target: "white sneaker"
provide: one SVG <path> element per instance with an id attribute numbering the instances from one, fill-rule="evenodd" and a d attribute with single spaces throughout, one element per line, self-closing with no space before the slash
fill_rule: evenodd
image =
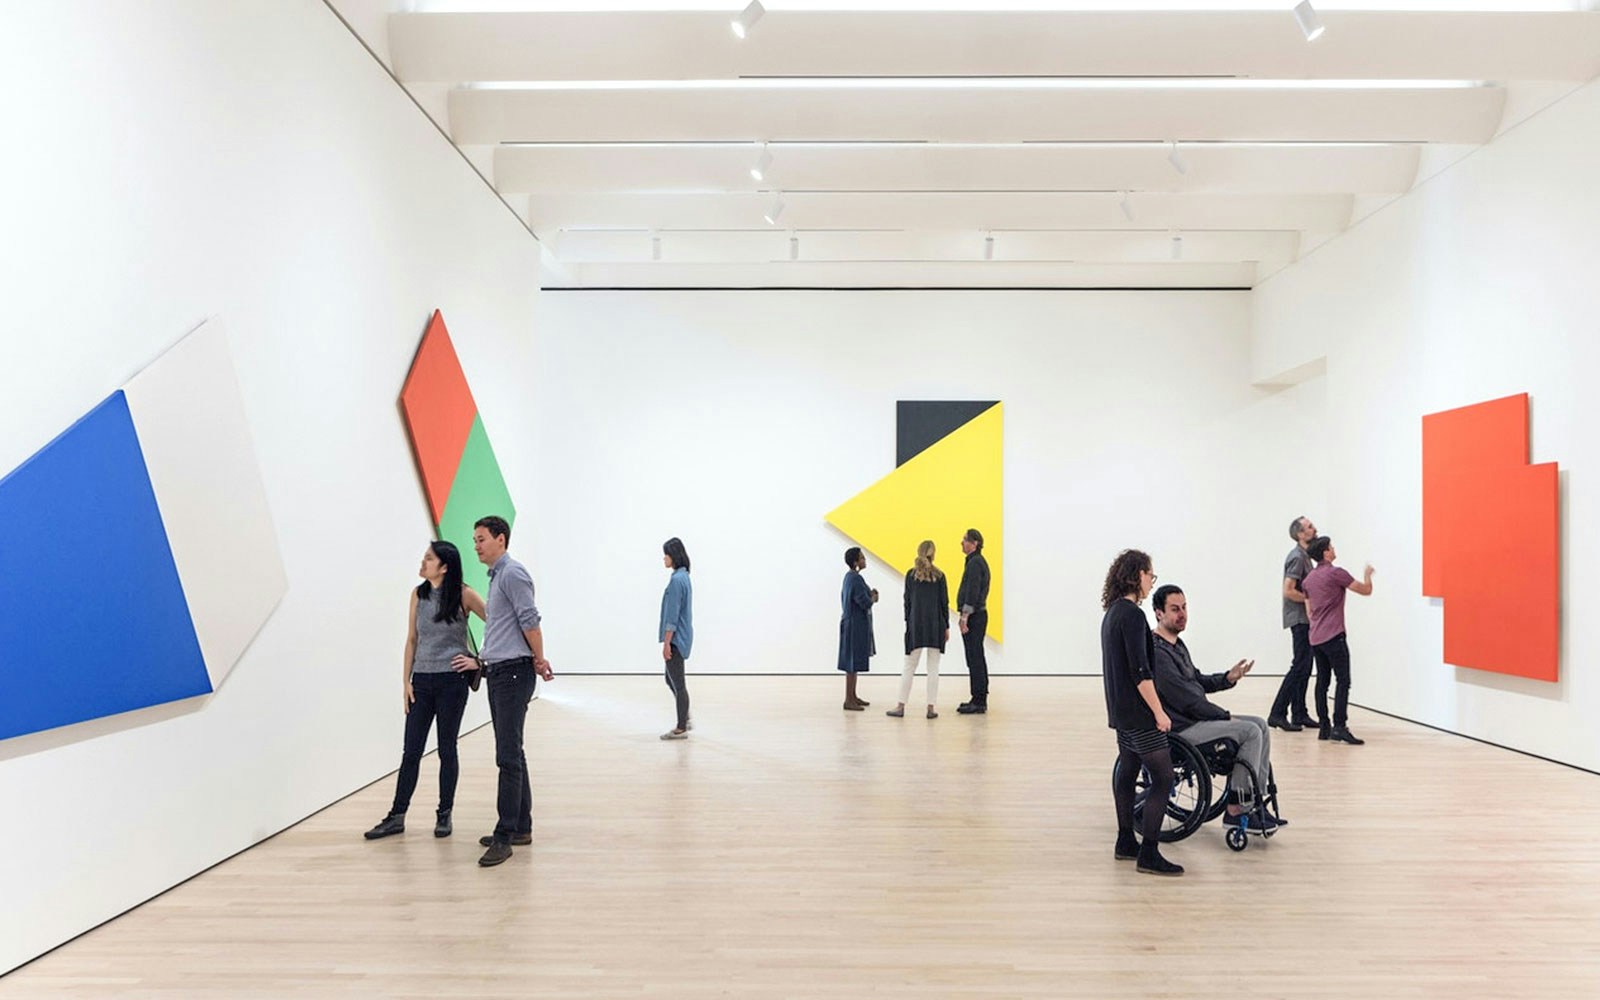
<path id="1" fill-rule="evenodd" d="M 674 740 L 686 740 L 688 735 L 687 730 L 681 732 L 676 730 L 670 730 L 659 737 L 662 741 Z"/>

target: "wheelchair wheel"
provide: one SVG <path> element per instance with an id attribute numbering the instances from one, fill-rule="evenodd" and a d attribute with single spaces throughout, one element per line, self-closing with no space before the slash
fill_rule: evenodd
<path id="1" fill-rule="evenodd" d="M 1248 838 L 1245 830 L 1238 827 L 1229 827 L 1225 834 L 1225 840 L 1228 847 L 1235 852 L 1242 852 L 1248 845 Z"/>
<path id="2" fill-rule="evenodd" d="M 1159 838 L 1162 843 L 1177 842 L 1193 834 L 1206 820 L 1211 802 L 1211 781 L 1208 767 L 1196 749 L 1182 738 L 1169 736 L 1169 750 L 1173 763 L 1174 774 Z M 1150 782 L 1148 770 L 1142 766 L 1135 783 L 1134 816 L 1136 828 L 1142 829 Z M 1114 786 L 1121 766 L 1120 756 L 1112 771 Z"/>

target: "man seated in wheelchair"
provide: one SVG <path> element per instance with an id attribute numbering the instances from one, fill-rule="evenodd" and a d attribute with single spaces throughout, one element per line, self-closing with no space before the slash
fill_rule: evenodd
<path id="1" fill-rule="evenodd" d="M 1186 596 L 1179 587 L 1168 584 L 1156 589 L 1151 600 L 1157 619 L 1152 666 L 1157 693 L 1172 722 L 1172 732 L 1203 751 L 1206 744 L 1226 737 L 1238 744 L 1237 762 L 1229 777 L 1230 794 L 1224 824 L 1238 827 L 1245 809 L 1254 806 L 1256 797 L 1265 794 L 1271 779 L 1269 726 L 1261 717 L 1234 714 L 1208 700 L 1207 694 L 1232 688 L 1253 666 L 1253 661 L 1239 661 L 1229 671 L 1210 674 L 1198 672 L 1180 635 L 1187 626 Z M 1251 814 L 1249 825 L 1266 831 L 1286 823 L 1264 808 Z M 1257 782 L 1252 782 L 1246 763 L 1254 772 Z"/>

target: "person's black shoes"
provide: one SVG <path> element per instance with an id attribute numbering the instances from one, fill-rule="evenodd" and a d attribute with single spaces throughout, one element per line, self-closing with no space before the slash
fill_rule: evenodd
<path id="1" fill-rule="evenodd" d="M 1115 844 L 1114 855 L 1114 860 L 1133 860 L 1137 858 L 1139 850 L 1139 845 L 1137 839 L 1133 833 L 1119 833 Z"/>
<path id="2" fill-rule="evenodd" d="M 987 708 L 986 703 L 966 702 L 958 706 L 957 710 L 959 714 L 986 714 Z"/>
<path id="3" fill-rule="evenodd" d="M 1319 734 L 1318 739 L 1322 741 L 1326 741 L 1331 739 L 1333 730 L 1330 726 L 1322 726 L 1319 730 Z"/>
<path id="4" fill-rule="evenodd" d="M 450 837 L 453 831 L 450 810 L 442 810 L 437 812 L 436 817 L 436 825 L 434 829 L 434 837 L 439 838 Z"/>
<path id="5" fill-rule="evenodd" d="M 482 867 L 491 867 L 501 864 L 512 856 L 512 848 L 510 844 L 491 842 L 488 848 L 478 861 L 478 865 Z"/>
<path id="6" fill-rule="evenodd" d="M 1304 727 L 1298 723 L 1293 723 L 1284 718 L 1269 718 L 1268 723 L 1269 727 L 1276 728 L 1289 732 L 1300 732 Z"/>
<path id="7" fill-rule="evenodd" d="M 1320 721 L 1308 715 L 1304 717 L 1298 717 L 1293 719 L 1293 724 L 1304 729 L 1320 729 Z"/>
<path id="8" fill-rule="evenodd" d="M 404 814 L 387 816 L 371 829 L 364 833 L 364 839 L 373 840 L 403 833 L 405 828 Z"/>
<path id="9" fill-rule="evenodd" d="M 1341 742 L 1353 745 L 1364 745 L 1365 741 L 1356 737 L 1345 727 L 1338 727 L 1333 729 L 1331 734 L 1330 739 L 1337 742 Z"/>
<path id="10" fill-rule="evenodd" d="M 1170 877 L 1180 876 L 1184 874 L 1184 867 L 1170 862 L 1156 852 L 1152 851 L 1147 854 L 1141 854 L 1138 858 L 1136 864 L 1137 871 L 1141 873 Z"/>
<path id="11" fill-rule="evenodd" d="M 516 846 L 528 846 L 532 844 L 532 838 L 531 834 L 518 834 L 513 836 L 510 843 Z M 479 838 L 479 846 L 490 847 L 494 841 L 493 835 L 485 835 Z"/>

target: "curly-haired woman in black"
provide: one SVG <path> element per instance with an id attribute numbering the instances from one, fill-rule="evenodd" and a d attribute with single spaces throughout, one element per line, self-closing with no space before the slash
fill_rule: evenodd
<path id="1" fill-rule="evenodd" d="M 1120 757 L 1113 789 L 1118 827 L 1114 856 L 1117 860 L 1134 859 L 1140 872 L 1169 876 L 1183 875 L 1184 869 L 1160 856 L 1159 835 L 1165 811 L 1161 807 L 1144 809 L 1142 842 L 1135 837 L 1133 805 L 1137 778 L 1142 764 L 1150 776 L 1147 804 L 1164 804 L 1168 798 L 1173 777 L 1173 768 L 1166 735 L 1172 727 L 1156 692 L 1152 669 L 1153 642 L 1149 625 L 1139 605 L 1150 592 L 1156 578 L 1149 554 L 1132 549 L 1121 552 L 1109 567 L 1103 587 L 1102 602 L 1105 613 L 1101 628 L 1103 674 L 1109 727 L 1116 730 Z"/>

